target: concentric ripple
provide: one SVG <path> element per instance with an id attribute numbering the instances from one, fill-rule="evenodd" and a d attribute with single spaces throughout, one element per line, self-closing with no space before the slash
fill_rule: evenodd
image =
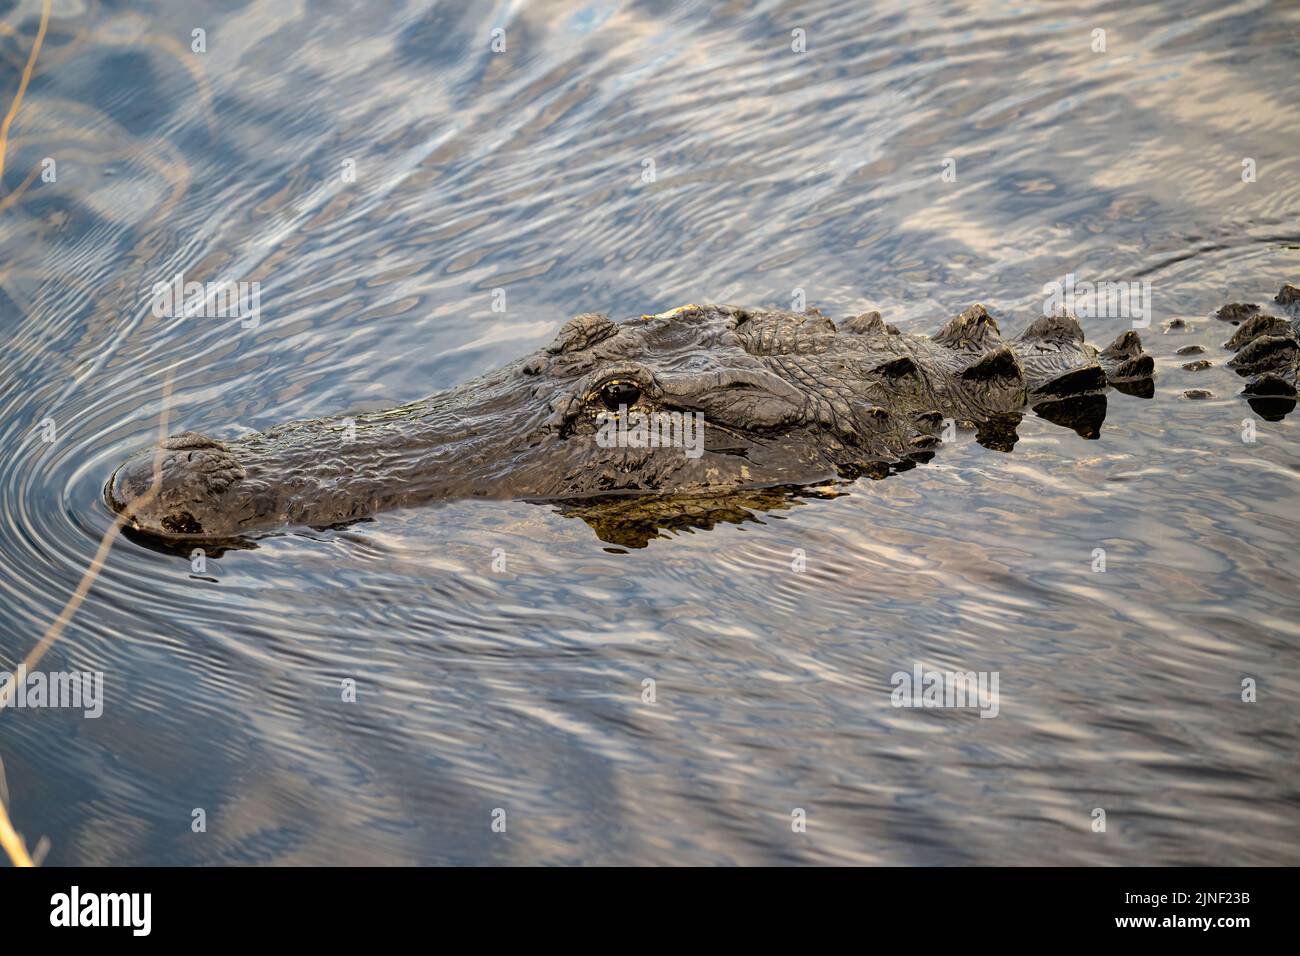
<path id="1" fill-rule="evenodd" d="M 1159 376 L 1152 400 L 1112 394 L 1096 441 L 1030 416 L 1011 454 L 989 451 L 964 432 L 930 464 L 893 478 L 662 532 L 639 548 L 602 539 L 581 519 L 528 503 L 460 503 L 387 515 L 342 530 L 266 537 L 255 549 L 185 556 L 120 537 L 41 668 L 104 673 L 104 716 L 64 710 L 0 710 L 0 743 L 15 824 L 57 864 L 625 862 L 1295 863 L 1298 466 L 1296 416 L 1268 421 L 1240 399 L 1214 310 L 1226 301 L 1267 302 L 1282 281 L 1300 282 L 1300 154 L 1291 96 L 1300 59 L 1300 11 L 1266 2 L 1009 6 L 995 3 L 497 4 L 247 2 L 221 14 L 204 4 L 58 0 L 32 83 L 7 141 L 0 212 L 0 670 L 26 657 L 75 593 L 113 521 L 101 492 L 115 465 L 156 438 L 168 378 L 170 426 L 225 438 L 292 419 L 380 408 L 469 378 L 544 342 L 570 315 L 599 309 L 619 318 L 705 300 L 788 307 L 799 294 L 837 319 L 878 307 L 889 321 L 924 333 L 979 300 L 1013 333 L 1041 311 L 1044 284 L 1065 277 L 1150 282 L 1153 322 L 1142 334 Z M 1000 673 L 1000 716 L 892 708 L 891 674 L 917 665 Z M 259 320 L 155 313 L 153 289 L 175 278 L 259 282 Z M 0 99 L 14 94 L 42 5 L 22 0 L 0 11 Z M 1129 320 L 1089 318 L 1089 339 L 1111 340 Z M 495 807 L 510 815 L 509 840 L 489 829 Z M 809 834 L 791 833 L 791 808 L 808 810 Z M 1104 841 L 1089 826 L 1099 805 L 1112 822 Z M 1258 704 L 1240 701 L 1245 678 L 1258 683 Z M 1188 344 L 1212 366 L 1186 370 Z"/>

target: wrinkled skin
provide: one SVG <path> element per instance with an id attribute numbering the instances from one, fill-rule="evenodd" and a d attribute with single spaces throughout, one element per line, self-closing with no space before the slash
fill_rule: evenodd
<path id="1" fill-rule="evenodd" d="M 354 436 L 342 418 L 297 422 L 223 443 L 188 431 L 134 457 L 113 473 L 105 497 L 140 532 L 173 540 L 231 539 L 290 526 L 326 527 L 359 519 L 379 511 L 449 497 L 513 498 L 568 501 L 613 493 L 654 492 L 714 497 L 746 489 L 813 485 L 837 478 L 887 474 L 931 457 L 947 419 L 973 424 L 982 443 L 1006 450 L 1015 442 L 1015 426 L 1027 405 L 1048 419 L 1095 438 L 1104 411 L 1107 386 L 1149 397 L 1153 364 L 1134 332 L 1125 332 L 1102 352 L 1087 344 L 1075 319 L 1043 316 L 1017 338 L 1004 341 L 996 323 L 980 305 L 967 309 L 932 338 L 901 334 L 873 312 L 837 325 L 814 311 L 802 314 L 718 305 L 692 306 L 618 323 L 591 313 L 571 319 L 548 348 L 454 389 L 384 412 L 356 415 Z M 705 422 L 703 455 L 691 459 L 682 448 L 601 448 L 596 441 L 599 414 L 621 403 L 636 411 L 701 412 Z M 157 493 L 139 502 L 154 483 L 156 459 L 162 461 Z"/>

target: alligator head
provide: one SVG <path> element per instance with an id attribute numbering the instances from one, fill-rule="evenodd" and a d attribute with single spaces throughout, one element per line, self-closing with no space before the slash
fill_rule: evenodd
<path id="1" fill-rule="evenodd" d="M 223 443 L 188 431 L 122 464 L 106 486 L 106 501 L 142 532 L 171 539 L 228 539 L 287 526 L 331 526 L 387 509 L 451 496 L 567 500 L 631 493 L 718 494 L 743 489 L 814 485 L 838 477 L 881 476 L 930 458 L 948 422 L 973 424 L 989 447 L 1009 449 L 1025 406 L 1094 438 L 1109 384 L 1149 396 L 1152 361 L 1131 331 L 1102 352 L 1086 344 L 1078 323 L 1066 317 L 1041 317 L 1015 340 L 1004 340 L 996 323 L 980 305 L 967 309 L 932 338 L 901 334 L 872 312 L 837 326 L 815 311 L 804 313 L 693 305 L 620 323 L 592 313 L 572 318 L 548 347 L 480 378 L 426 399 L 382 412 L 288 424 Z"/>

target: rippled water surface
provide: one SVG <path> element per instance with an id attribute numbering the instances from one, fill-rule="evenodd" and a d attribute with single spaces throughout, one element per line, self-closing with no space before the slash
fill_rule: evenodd
<path id="1" fill-rule="evenodd" d="M 1300 281 L 1299 7 L 1291 3 L 320 3 L 55 0 L 42 51 L 5 148 L 0 237 L 0 670 L 26 657 L 74 594 L 112 521 L 100 490 L 116 463 L 154 438 L 169 374 L 171 426 L 229 438 L 287 420 L 375 409 L 453 385 L 547 343 L 568 316 L 594 310 L 622 318 L 704 300 L 789 308 L 796 289 L 836 319 L 874 308 L 906 331 L 926 333 L 977 300 L 1016 333 L 1042 308 L 1042 285 L 1066 275 L 1151 282 L 1154 323 L 1142 334 L 1158 368 L 1153 399 L 1113 395 L 1097 441 L 1029 416 L 1013 453 L 989 451 L 964 432 L 925 467 L 768 510 L 738 506 L 711 528 L 666 530 L 635 548 L 543 504 L 462 502 L 392 513 L 341 530 L 284 534 L 207 559 L 205 569 L 121 537 L 40 668 L 103 671 L 107 703 L 99 720 L 61 709 L 0 711 L 10 815 L 31 844 L 47 836 L 50 863 L 1300 863 L 1297 416 L 1270 421 L 1250 409 L 1220 347 L 1232 328 L 1210 316 L 1225 301 L 1267 302 L 1283 281 Z M 890 674 L 915 666 L 999 672 L 1000 714 L 892 708 Z M 176 274 L 261 282 L 261 323 L 152 316 L 149 289 Z M 39 1 L 0 3 L 0 101 L 12 102 L 41 17 Z M 1110 341 L 1127 319 L 1085 319 L 1089 339 Z M 1211 369 L 1184 371 L 1187 344 L 1205 345 Z M 1241 702 L 1243 679 L 1257 681 L 1258 702 Z M 191 52 L 193 29 L 206 29 L 206 53 Z"/>

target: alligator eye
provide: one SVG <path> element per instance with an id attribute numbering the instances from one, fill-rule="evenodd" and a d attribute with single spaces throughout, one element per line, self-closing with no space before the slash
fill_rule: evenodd
<path id="1" fill-rule="evenodd" d="M 600 397 L 605 407 L 611 411 L 618 411 L 621 406 L 631 407 L 639 401 L 641 394 L 640 388 L 632 382 L 609 382 L 600 389 Z"/>

